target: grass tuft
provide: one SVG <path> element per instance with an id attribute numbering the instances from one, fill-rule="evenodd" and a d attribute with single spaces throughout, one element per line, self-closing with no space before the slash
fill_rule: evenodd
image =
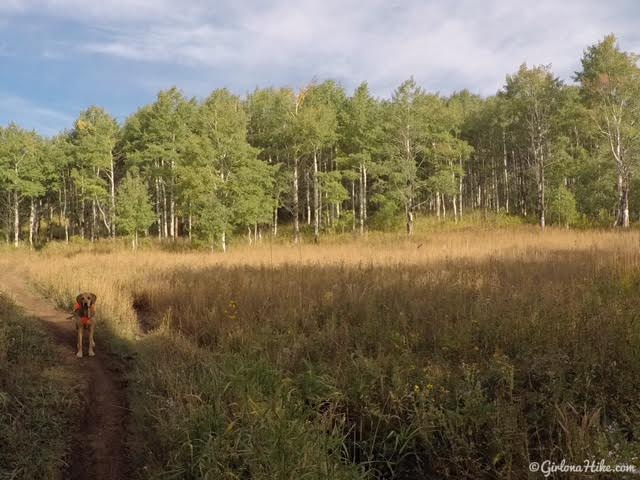
<path id="1" fill-rule="evenodd" d="M 141 478 L 527 478 L 529 461 L 604 459 L 608 464 L 639 463 L 640 335 L 637 299 L 640 292 L 640 235 L 636 232 L 547 230 L 543 235 L 532 227 L 508 225 L 508 219 L 497 219 L 495 228 L 425 228 L 412 239 L 391 234 L 296 246 L 271 243 L 234 249 L 227 254 L 175 253 L 155 251 L 98 253 L 79 250 L 70 257 L 45 252 L 22 260 L 35 279 L 63 305 L 80 289 L 97 292 L 106 324 L 135 350 L 136 360 L 130 384 L 132 416 L 130 450 Z M 134 335 L 141 330 L 149 332 L 138 341 Z"/>

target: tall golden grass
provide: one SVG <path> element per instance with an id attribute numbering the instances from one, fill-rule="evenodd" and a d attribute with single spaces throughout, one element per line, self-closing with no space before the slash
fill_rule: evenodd
<path id="1" fill-rule="evenodd" d="M 68 370 L 68 361 L 63 357 L 63 353 L 53 345 L 34 319 L 28 318 L 15 306 L 4 292 L 0 292 L 0 479 L 20 479 L 24 478 L 55 479 L 63 478 L 71 451 L 71 433 L 76 423 L 81 421 L 82 405 L 81 398 L 87 386 L 78 380 L 78 375 Z"/>
<path id="2" fill-rule="evenodd" d="M 640 463 L 640 384 L 640 304 L 640 235 L 635 232 L 549 230 L 543 234 L 530 227 L 425 232 L 411 239 L 394 235 L 371 235 L 366 239 L 297 246 L 269 243 L 237 248 L 227 253 L 170 253 L 153 250 L 130 253 L 105 243 L 89 247 L 51 247 L 39 253 L 7 255 L 0 262 L 21 262 L 24 272 L 61 305 L 69 306 L 78 290 L 92 290 L 98 295 L 101 315 L 112 333 L 128 342 L 137 359 L 131 381 L 132 433 L 129 444 L 143 476 L 173 475 L 177 478 L 363 478 L 420 478 L 427 475 L 456 478 L 526 478 L 530 460 L 559 459 L 580 463 L 588 458 L 605 458 L 608 463 Z"/>

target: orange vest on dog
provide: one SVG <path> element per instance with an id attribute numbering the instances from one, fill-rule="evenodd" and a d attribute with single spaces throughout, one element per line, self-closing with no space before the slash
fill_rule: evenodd
<path id="1" fill-rule="evenodd" d="M 91 320 L 89 316 L 85 316 L 81 317 L 81 319 L 83 326 L 88 326 L 91 324 Z M 74 311 L 76 312 L 81 310 L 82 308 L 80 304 L 76 303 L 74 307 Z M 95 314 L 95 306 L 90 306 L 91 313 Z"/>

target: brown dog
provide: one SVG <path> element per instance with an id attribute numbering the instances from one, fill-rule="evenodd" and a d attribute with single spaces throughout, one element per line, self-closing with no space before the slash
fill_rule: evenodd
<path id="1" fill-rule="evenodd" d="M 87 327 L 89 330 L 89 356 L 95 356 L 94 348 L 95 346 L 94 338 L 95 324 L 95 304 L 97 297 L 94 293 L 82 292 L 76 298 L 76 303 L 73 316 L 75 320 L 77 335 L 77 352 L 76 357 L 83 358 L 83 351 L 82 347 L 83 339 L 83 332 Z"/>

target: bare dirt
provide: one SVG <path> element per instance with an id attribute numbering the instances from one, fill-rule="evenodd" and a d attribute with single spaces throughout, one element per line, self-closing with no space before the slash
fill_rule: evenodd
<path id="1" fill-rule="evenodd" d="M 23 308 L 26 314 L 38 318 L 51 334 L 54 340 L 68 358 L 64 365 L 77 375 L 79 384 L 85 384 L 84 411 L 79 415 L 81 420 L 74 432 L 69 432 L 71 454 L 67 470 L 63 475 L 65 479 L 125 479 L 129 477 L 128 464 L 126 460 L 125 444 L 127 407 L 125 391 L 126 383 L 121 362 L 114 356 L 101 349 L 99 323 L 96 328 L 96 356 L 92 357 L 87 356 L 88 337 L 87 333 L 83 345 L 85 355 L 82 359 L 75 356 L 76 340 L 75 326 L 72 320 L 68 319 L 70 313 L 59 310 L 31 288 L 21 272 L 14 267 L 0 271 L 0 289 L 9 294 L 18 306 Z"/>

